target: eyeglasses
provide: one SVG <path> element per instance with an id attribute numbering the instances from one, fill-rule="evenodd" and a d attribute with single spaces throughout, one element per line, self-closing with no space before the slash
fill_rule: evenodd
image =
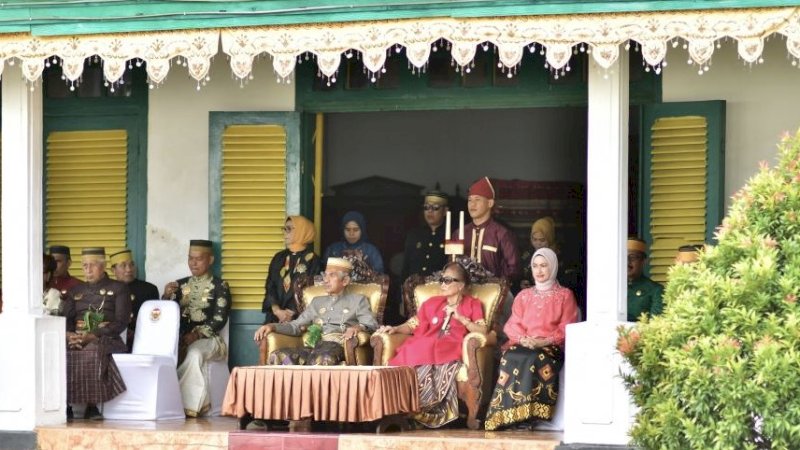
<path id="1" fill-rule="evenodd" d="M 641 261 L 645 259 L 645 258 L 643 255 L 639 254 L 631 254 L 627 256 L 627 260 L 630 262 Z"/>
<path id="2" fill-rule="evenodd" d="M 284 227 L 280 227 L 280 230 L 285 233 L 289 233 L 293 231 L 294 229 L 293 227 L 283 226 Z"/>
<path id="3" fill-rule="evenodd" d="M 442 205 L 438 205 L 427 204 L 423 205 L 423 210 L 426 211 L 432 211 L 437 212 L 443 208 L 443 206 Z"/>
<path id="4" fill-rule="evenodd" d="M 455 278 L 445 276 L 447 277 L 441 277 L 439 281 L 440 281 L 440 283 L 445 285 L 449 285 L 454 282 L 462 282 L 462 280 Z"/>

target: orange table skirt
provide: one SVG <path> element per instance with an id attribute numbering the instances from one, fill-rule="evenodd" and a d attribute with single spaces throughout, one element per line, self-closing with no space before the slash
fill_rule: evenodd
<path id="1" fill-rule="evenodd" d="M 310 419 L 318 421 L 363 422 L 378 420 L 389 415 L 414 413 L 419 411 L 416 371 L 410 367 L 354 366 L 254 366 L 234 368 L 230 376 L 222 409 L 223 414 L 241 418 L 250 415 L 254 419 L 281 420 L 293 420 Z"/>

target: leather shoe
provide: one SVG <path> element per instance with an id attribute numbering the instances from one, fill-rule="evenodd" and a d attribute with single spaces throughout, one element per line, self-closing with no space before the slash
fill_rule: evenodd
<path id="1" fill-rule="evenodd" d="M 97 421 L 98 420 L 103 420 L 103 417 L 96 405 L 87 405 L 84 415 L 84 419 L 93 420 Z"/>

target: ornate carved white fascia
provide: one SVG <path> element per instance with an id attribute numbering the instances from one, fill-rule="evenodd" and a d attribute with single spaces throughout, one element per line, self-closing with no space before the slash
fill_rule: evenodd
<path id="1" fill-rule="evenodd" d="M 621 46 L 632 41 L 639 44 L 646 63 L 657 68 L 665 59 L 669 47 L 681 45 L 688 51 L 690 59 L 702 67 L 708 63 L 721 40 L 730 39 L 737 41 L 739 55 L 745 62 L 759 62 L 766 38 L 776 33 L 786 36 L 788 50 L 796 59 L 800 59 L 800 7 L 781 8 L 569 15 L 482 18 L 477 19 L 436 18 L 430 19 L 225 29 L 221 31 L 222 50 L 229 56 L 233 74 L 241 78 L 249 77 L 255 56 L 267 54 L 273 58 L 273 67 L 280 78 L 290 77 L 300 56 L 307 52 L 314 55 L 320 72 L 325 76 L 334 77 L 343 56 L 354 50 L 360 52 L 364 66 L 375 74 L 382 69 L 388 54 L 401 46 L 405 48 L 409 64 L 419 70 L 425 66 L 432 50 L 445 41 L 449 44 L 454 62 L 463 68 L 471 63 L 479 46 L 490 43 L 497 47 L 499 63 L 509 69 L 517 67 L 526 51 L 544 51 L 548 65 L 555 70 L 563 69 L 569 62 L 575 48 L 582 43 L 588 45 L 587 50 L 601 67 L 608 68 L 617 60 Z"/>
<path id="2" fill-rule="evenodd" d="M 500 63 L 507 69 L 515 69 L 527 51 L 542 51 L 551 70 L 560 70 L 567 66 L 577 46 L 583 45 L 601 67 L 608 68 L 616 61 L 622 46 L 632 42 L 639 45 L 645 62 L 659 69 L 670 47 L 682 46 L 688 51 L 690 60 L 702 67 L 707 64 L 721 41 L 729 38 L 737 42 L 739 55 L 745 62 L 759 63 L 766 37 L 783 34 L 795 65 L 800 57 L 800 7 L 778 8 L 723 10 L 473 18 L 446 18 L 279 26 L 121 34 L 39 37 L 26 34 L 0 34 L 0 75 L 6 62 L 22 64 L 24 76 L 31 81 L 39 79 L 47 63 L 57 56 L 67 80 L 76 81 L 81 75 L 86 59 L 96 56 L 102 59 L 106 80 L 117 82 L 134 59 L 146 62 L 150 82 L 156 84 L 163 82 L 175 58 L 199 84 L 206 78 L 212 57 L 218 53 L 221 34 L 222 51 L 229 56 L 233 74 L 242 79 L 250 76 L 255 57 L 266 54 L 273 58 L 273 67 L 279 78 L 288 79 L 302 54 L 312 54 L 321 74 L 335 77 L 343 56 L 358 51 L 365 68 L 374 73 L 381 71 L 390 52 L 404 48 L 410 65 L 418 70 L 424 68 L 432 51 L 447 46 L 456 65 L 467 68 L 481 46 L 495 45 Z"/>
<path id="3" fill-rule="evenodd" d="M 200 82 L 207 76 L 211 59 L 219 51 L 219 30 L 193 30 L 176 32 L 156 32 L 129 34 L 86 35 L 63 37 L 41 37 L 24 34 L 0 35 L 0 75 L 7 60 L 10 64 L 21 63 L 23 76 L 32 83 L 40 78 L 43 70 L 52 58 L 57 57 L 67 80 L 76 82 L 82 74 L 85 60 L 96 56 L 102 59 L 105 78 L 112 83 L 120 80 L 131 60 L 145 61 L 150 84 L 159 84 L 165 80 L 173 58 L 182 58 L 179 63 L 185 65 L 191 77 Z"/>

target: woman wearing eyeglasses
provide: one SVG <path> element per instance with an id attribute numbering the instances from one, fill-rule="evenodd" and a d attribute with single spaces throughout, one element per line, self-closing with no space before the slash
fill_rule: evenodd
<path id="1" fill-rule="evenodd" d="M 366 222 L 364 217 L 360 212 L 354 211 L 349 211 L 342 217 L 341 226 L 343 240 L 331 244 L 325 251 L 322 260 L 323 267 L 329 257 L 353 257 L 362 261 L 375 273 L 384 273 L 384 267 L 382 258 L 378 249 L 367 239 Z"/>
<path id="2" fill-rule="evenodd" d="M 518 424 L 520 428 L 530 429 L 536 419 L 550 420 L 553 415 L 559 388 L 559 373 L 563 364 L 563 353 L 566 325 L 578 321 L 578 309 L 574 294 L 567 288 L 561 286 L 556 279 L 558 268 L 558 258 L 551 249 L 541 248 L 534 253 L 531 266 L 535 286 L 521 291 L 514 300 L 511 315 L 503 328 L 508 340 L 503 348 L 497 383 L 492 395 L 484 429 L 491 430 Z"/>
<path id="3" fill-rule="evenodd" d="M 270 263 L 265 284 L 265 294 L 262 304 L 262 310 L 265 314 L 265 323 L 283 323 L 291 321 L 297 313 L 297 306 L 294 300 L 293 282 L 300 274 L 308 274 L 312 276 L 320 272 L 320 259 L 314 254 L 312 244 L 315 237 L 314 223 L 300 215 L 288 217 L 282 230 L 286 249 L 280 251 L 274 255 Z"/>
<path id="4" fill-rule="evenodd" d="M 416 315 L 398 327 L 383 326 L 377 331 L 390 334 L 399 333 L 412 335 L 399 348 L 396 356 L 389 361 L 390 365 L 416 366 L 420 393 L 420 404 L 421 412 L 414 419 L 429 428 L 437 428 L 458 418 L 458 406 L 455 376 L 461 366 L 462 341 L 469 332 L 478 332 L 485 333 L 487 329 L 484 318 L 481 302 L 475 298 L 466 294 L 470 281 L 468 272 L 458 263 L 452 262 L 445 265 L 440 282 L 441 295 L 432 297 L 423 303 Z"/>

